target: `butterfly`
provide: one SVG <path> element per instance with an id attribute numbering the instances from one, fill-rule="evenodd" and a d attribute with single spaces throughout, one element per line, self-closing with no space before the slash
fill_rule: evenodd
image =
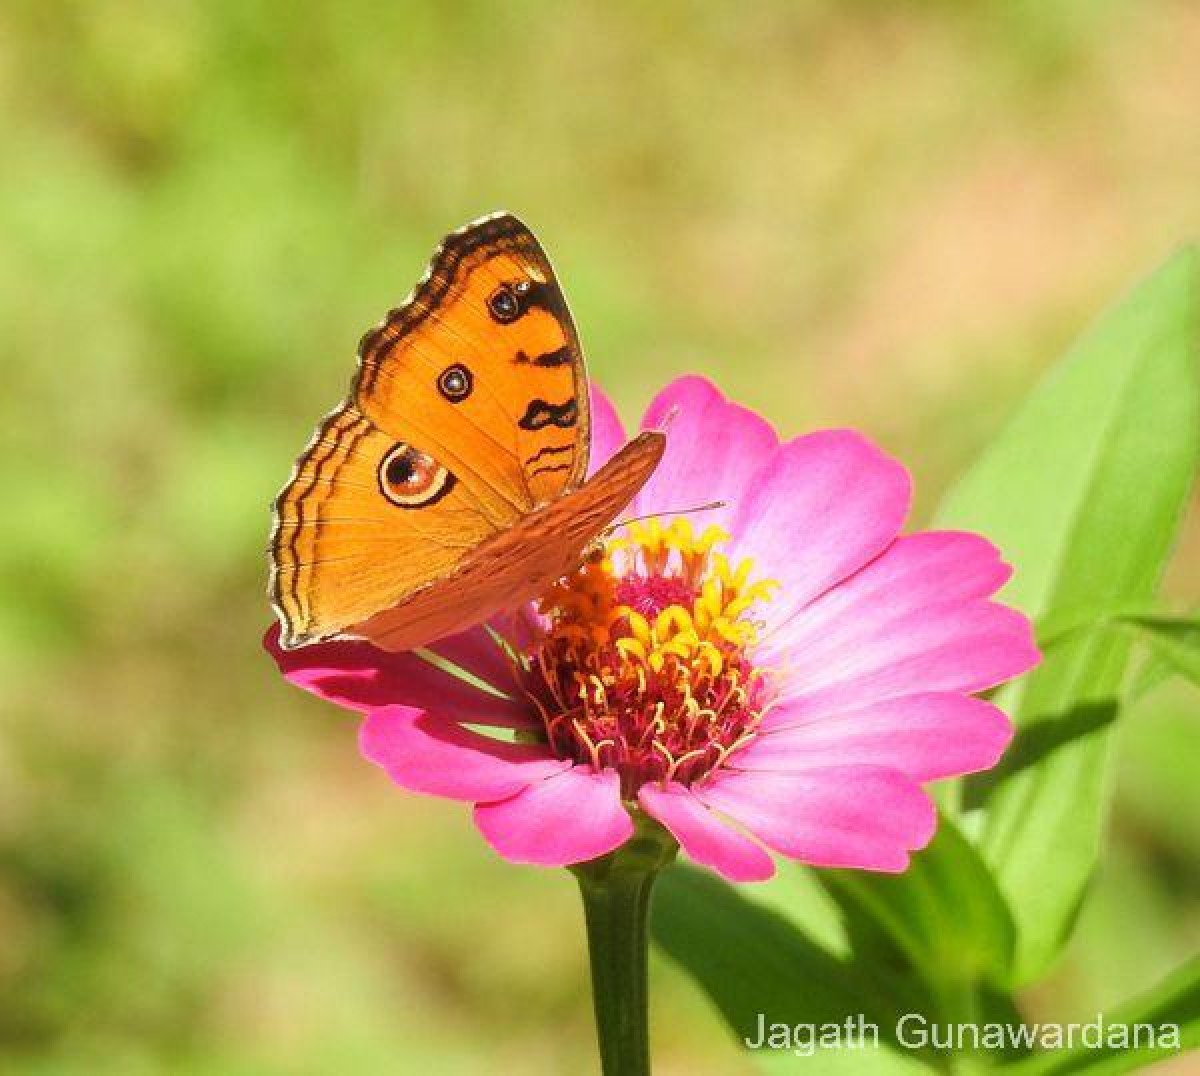
<path id="1" fill-rule="evenodd" d="M 647 430 L 587 478 L 591 434 L 587 372 L 574 324 L 547 257 L 533 233 L 513 215 L 499 212 L 448 235 L 409 298 L 362 338 L 349 394 L 319 425 L 274 504 L 270 549 L 270 597 L 281 625 L 280 644 L 289 649 L 331 638 L 361 638 L 391 652 L 417 648 L 537 599 L 558 579 L 574 570 L 653 473 L 664 452 L 665 434 Z"/>

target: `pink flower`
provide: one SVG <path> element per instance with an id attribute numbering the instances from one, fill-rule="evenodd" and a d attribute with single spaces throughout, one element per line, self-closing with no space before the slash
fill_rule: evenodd
<path id="1" fill-rule="evenodd" d="M 974 695 L 1025 672 L 1040 660 L 1026 617 L 989 599 L 1011 574 L 994 547 L 980 536 L 954 532 L 899 533 L 910 507 L 910 478 L 903 467 L 855 432 L 819 431 L 781 444 L 768 424 L 700 378 L 672 382 L 651 404 L 643 426 L 658 427 L 671 417 L 665 461 L 627 514 L 665 514 L 631 526 L 532 609 L 434 644 L 432 652 L 486 684 L 469 683 L 417 654 L 386 654 L 362 642 L 334 642 L 284 653 L 269 632 L 267 646 L 290 681 L 362 714 L 361 751 L 407 790 L 473 802 L 477 827 L 500 855 L 517 862 L 564 866 L 604 855 L 629 839 L 637 810 L 658 819 L 691 858 L 736 881 L 766 879 L 774 870 L 770 851 L 813 865 L 901 871 L 932 836 L 937 817 L 921 784 L 994 766 L 1013 734 L 1005 714 Z M 624 433 L 610 402 L 594 395 L 594 468 L 624 442 Z M 724 506 L 691 517 L 671 514 L 716 500 Z"/>

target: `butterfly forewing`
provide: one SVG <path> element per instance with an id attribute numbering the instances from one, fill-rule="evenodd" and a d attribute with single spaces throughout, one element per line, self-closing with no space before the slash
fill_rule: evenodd
<path id="1" fill-rule="evenodd" d="M 499 495 L 526 511 L 579 484 L 586 472 L 590 439 L 586 373 L 573 322 L 549 262 L 537 240 L 518 219 L 506 214 L 487 219 L 447 238 L 411 299 L 363 339 L 355 402 L 383 429 L 406 437 L 443 462 L 484 501 Z"/>

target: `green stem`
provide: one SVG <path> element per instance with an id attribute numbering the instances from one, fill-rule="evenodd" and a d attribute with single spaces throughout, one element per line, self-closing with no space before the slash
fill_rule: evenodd
<path id="1" fill-rule="evenodd" d="M 635 837 L 613 853 L 573 868 L 580 886 L 586 922 L 597 1033 L 604 1076 L 649 1076 L 647 963 L 649 911 L 653 887 L 659 871 L 673 859 L 677 846 L 663 829 L 642 816 Z"/>
<path id="2" fill-rule="evenodd" d="M 942 981 L 936 989 L 939 1009 L 939 1018 L 948 1024 L 977 1024 L 981 1018 L 980 1006 L 981 1002 L 978 983 L 968 976 L 955 975 Z M 954 1076 L 966 1076 L 987 1071 L 983 1057 L 968 1048 L 964 1051 L 947 1054 L 944 1059 L 946 1071 Z"/>

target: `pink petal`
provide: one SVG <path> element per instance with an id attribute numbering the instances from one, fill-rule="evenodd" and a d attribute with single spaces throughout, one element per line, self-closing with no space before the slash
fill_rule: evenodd
<path id="1" fill-rule="evenodd" d="M 785 622 L 777 622 L 758 650 L 763 659 L 787 650 L 818 648 L 823 655 L 838 649 L 861 633 L 863 623 L 884 621 L 925 606 L 986 597 L 996 592 L 1011 576 L 1011 568 L 1001 560 L 998 550 L 981 536 L 962 532 L 925 532 L 897 538 L 881 555 L 809 604 L 796 610 Z"/>
<path id="2" fill-rule="evenodd" d="M 1016 611 L 994 603 L 976 600 L 965 604 L 957 601 L 905 611 L 891 619 L 874 620 L 865 615 L 834 649 L 815 643 L 812 648 L 798 647 L 786 656 L 780 700 L 795 703 L 794 711 L 812 716 L 856 709 L 881 699 L 926 692 L 972 693 L 988 689 L 1032 668 L 1040 660 L 1029 621 Z"/>
<path id="3" fill-rule="evenodd" d="M 589 767 L 577 766 L 532 785 L 514 796 L 499 802 L 478 804 L 475 809 L 476 824 L 485 838 L 501 856 L 511 861 L 549 866 L 563 866 L 596 858 L 622 845 L 633 834 L 633 822 L 620 799 L 620 781 L 615 771 L 594 771 Z"/>
<path id="4" fill-rule="evenodd" d="M 929 843 L 937 823 L 934 805 L 915 783 L 896 771 L 866 766 L 846 766 L 792 774 L 719 771 L 716 776 L 693 790 L 704 803 L 728 815 L 773 849 L 785 855 L 816 866 L 858 868 L 900 873 L 908 867 L 909 853 Z"/>
<path id="5" fill-rule="evenodd" d="M 533 728 L 535 719 L 522 702 L 507 696 L 496 695 L 447 672 L 414 653 L 388 653 L 364 641 L 338 641 L 314 644 L 293 650 L 283 650 L 278 643 L 279 632 L 277 624 L 266 633 L 264 645 L 288 680 L 311 693 L 349 709 L 364 713 L 381 706 L 396 704 L 431 710 L 443 716 L 472 723 L 515 728 Z M 495 674 L 494 659 L 483 657 L 487 647 L 500 651 L 482 628 L 475 628 L 434 645 L 446 654 L 478 661 L 482 670 Z"/>
<path id="6" fill-rule="evenodd" d="M 685 786 L 672 782 L 664 788 L 654 784 L 643 785 L 638 795 L 641 807 L 670 831 L 687 855 L 699 863 L 711 867 L 730 881 L 741 882 L 766 880 L 774 874 L 774 864 L 769 854 L 759 845 L 724 822 L 695 797 Z"/>
<path id="7" fill-rule="evenodd" d="M 627 439 L 623 424 L 611 400 L 593 380 L 590 386 L 591 440 L 588 473 L 589 477 L 593 474 L 617 452 L 625 444 Z"/>
<path id="8" fill-rule="evenodd" d="M 499 741 L 416 709 L 403 706 L 386 706 L 372 711 L 360 727 L 360 750 L 365 757 L 385 769 L 394 782 L 411 791 L 469 801 L 505 798 L 571 766 L 569 762 L 553 758 L 545 747 Z"/>
<path id="9" fill-rule="evenodd" d="M 504 636 L 504 617 L 499 617 L 486 623 L 436 641 L 425 648 L 456 665 L 501 692 L 507 693 L 515 689 L 514 673 L 508 657 L 491 633 L 492 629 Z"/>
<path id="10" fill-rule="evenodd" d="M 734 561 L 747 557 L 754 559 L 757 577 L 778 579 L 782 589 L 761 612 L 769 627 L 787 620 L 794 612 L 880 554 L 894 540 L 908 512 L 912 487 L 907 471 L 856 432 L 832 429 L 807 435 L 783 444 L 748 481 L 732 523 Z"/>
<path id="11" fill-rule="evenodd" d="M 676 380 L 663 389 L 651 403 L 642 422 L 642 429 L 667 428 L 667 445 L 663 460 L 630 509 L 629 515 L 660 513 L 678 514 L 718 499 L 727 502 L 725 507 L 697 514 L 696 523 L 702 528 L 710 523 L 728 529 L 738 500 L 744 496 L 750 478 L 775 450 L 779 440 L 769 424 L 754 412 L 726 399 L 712 383 L 702 377 L 688 376 Z"/>
<path id="12" fill-rule="evenodd" d="M 1013 729 L 1007 715 L 987 701 L 962 695 L 933 693 L 898 697 L 880 701 L 857 710 L 812 719 L 785 704 L 767 713 L 761 734 L 727 761 L 730 767 L 746 770 L 794 771 L 842 765 L 869 765 L 895 769 L 920 782 L 985 770 L 994 765 L 1012 739 Z"/>

